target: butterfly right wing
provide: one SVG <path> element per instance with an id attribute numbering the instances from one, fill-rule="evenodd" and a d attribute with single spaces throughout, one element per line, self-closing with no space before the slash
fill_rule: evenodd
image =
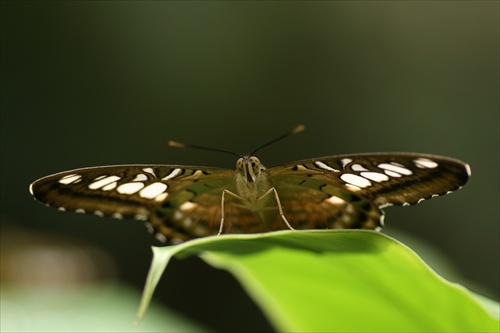
<path id="1" fill-rule="evenodd" d="M 470 175 L 469 166 L 461 161 L 440 156 L 412 153 L 373 153 L 332 156 L 300 161 L 268 169 L 269 176 L 280 196 L 285 215 L 294 228 L 363 228 L 376 229 L 382 225 L 383 212 L 381 208 L 391 205 L 411 205 L 433 197 L 446 194 L 461 188 L 467 181 Z"/>

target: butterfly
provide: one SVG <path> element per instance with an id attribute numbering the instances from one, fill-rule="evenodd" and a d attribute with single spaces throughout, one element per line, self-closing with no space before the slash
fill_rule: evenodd
<path id="1" fill-rule="evenodd" d="M 305 126 L 299 125 L 291 131 L 260 147 L 251 154 L 243 156 L 237 155 L 236 170 L 208 167 L 169 165 L 119 165 L 83 168 L 54 174 L 37 180 L 30 185 L 30 191 L 34 198 L 59 210 L 113 217 L 118 219 L 131 218 L 143 221 L 159 240 L 173 244 L 201 237 L 231 233 L 259 233 L 285 229 L 368 229 L 379 230 L 383 225 L 384 212 L 382 208 L 393 205 L 411 205 L 436 196 L 447 194 L 461 188 L 471 175 L 469 165 L 455 159 L 427 154 L 407 153 L 374 153 L 331 156 L 302 160 L 269 168 L 265 168 L 254 154 L 258 150 L 285 137 L 303 131 Z M 222 150 L 182 144 L 171 141 L 170 146 L 199 148 L 218 151 Z"/>

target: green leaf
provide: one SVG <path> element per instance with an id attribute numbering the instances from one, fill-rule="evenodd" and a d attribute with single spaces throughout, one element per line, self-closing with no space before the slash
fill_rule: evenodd
<path id="1" fill-rule="evenodd" d="M 485 331 L 498 332 L 500 324 L 465 288 L 446 281 L 429 268 L 413 251 L 395 240 L 377 232 L 356 230 L 316 231 L 284 231 L 253 235 L 228 235 L 204 238 L 169 247 L 153 248 L 155 255 L 138 316 L 139 319 L 145 310 L 161 274 L 172 256 L 183 257 L 191 255 L 198 255 L 213 266 L 229 271 L 237 278 L 249 294 L 262 309 L 278 331 L 386 331 L 449 331 L 472 332 Z"/>

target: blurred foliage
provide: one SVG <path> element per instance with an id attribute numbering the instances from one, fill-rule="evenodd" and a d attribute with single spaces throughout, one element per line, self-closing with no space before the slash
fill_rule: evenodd
<path id="1" fill-rule="evenodd" d="M 48 289 L 34 287 L 30 288 L 18 285 L 14 286 L 2 284 L 1 318 L 0 331 L 5 332 L 208 332 L 208 329 L 161 305 L 153 303 L 145 319 L 137 326 L 133 320 L 139 294 L 128 286 L 116 283 L 102 283 L 104 284 L 87 285 L 74 288 L 55 287 Z"/>

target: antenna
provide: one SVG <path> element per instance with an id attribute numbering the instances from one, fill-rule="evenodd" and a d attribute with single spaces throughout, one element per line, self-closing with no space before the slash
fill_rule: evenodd
<path id="1" fill-rule="evenodd" d="M 181 148 L 190 148 L 202 150 L 206 150 L 211 151 L 220 152 L 233 155 L 241 158 L 242 156 L 233 152 L 225 150 L 214 148 L 207 147 L 196 145 L 182 143 L 175 141 L 171 140 L 167 142 L 170 147 Z M 272 140 L 254 150 L 250 155 L 254 155 L 259 150 L 272 144 L 285 138 L 296 134 L 305 130 L 305 127 L 302 123 L 291 130 Z"/>
<path id="2" fill-rule="evenodd" d="M 305 130 L 305 127 L 302 123 L 291 130 L 272 140 L 254 150 L 250 155 L 253 155 L 258 151 L 272 144 L 285 138 L 299 133 Z"/>
<path id="3" fill-rule="evenodd" d="M 242 156 L 233 152 L 220 149 L 207 147 L 189 144 L 186 144 L 171 140 L 167 142 L 170 147 L 181 148 L 190 148 L 202 150 L 206 150 L 211 151 L 220 152 L 233 155 L 241 158 Z"/>

